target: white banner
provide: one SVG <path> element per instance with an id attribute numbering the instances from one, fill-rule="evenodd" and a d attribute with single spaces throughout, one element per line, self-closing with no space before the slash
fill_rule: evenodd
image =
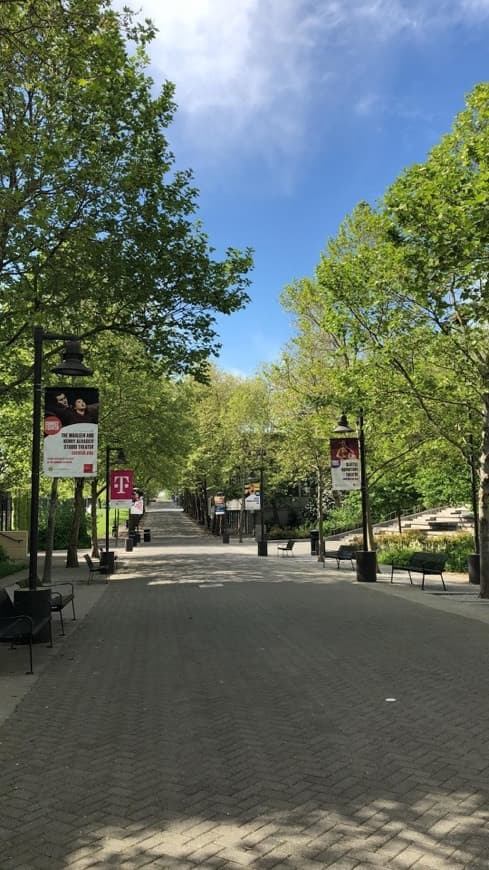
<path id="1" fill-rule="evenodd" d="M 46 388 L 45 393 L 43 470 L 45 476 L 58 478 L 93 477 L 97 476 L 98 419 L 98 390 L 91 388 Z"/>

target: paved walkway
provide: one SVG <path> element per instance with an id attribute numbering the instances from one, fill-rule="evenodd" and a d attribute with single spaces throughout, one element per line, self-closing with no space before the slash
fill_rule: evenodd
<path id="1" fill-rule="evenodd" d="M 424 593 L 399 578 L 398 583 L 357 584 L 351 571 L 325 568 L 309 558 L 287 558 L 257 558 L 255 544 L 227 545 L 210 538 L 177 511 L 157 510 L 148 518 L 153 541 L 118 557 L 126 563 L 108 586 L 100 581 L 87 588 L 85 568 L 75 571 L 78 604 L 84 615 L 51 650 L 35 645 L 35 678 L 24 676 L 25 650 L 0 647 L 0 692 L 7 695 L 0 732 L 0 870 L 57 870 L 63 868 L 267 868 L 448 868 L 489 868 L 489 695 L 486 684 L 489 654 L 488 605 L 469 596 L 475 590 L 452 584 L 451 589 L 467 593 L 450 599 L 433 593 L 442 588 L 435 580 Z"/>

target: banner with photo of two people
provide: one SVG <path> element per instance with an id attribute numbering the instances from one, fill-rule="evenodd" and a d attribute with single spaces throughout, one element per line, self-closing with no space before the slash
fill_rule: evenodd
<path id="1" fill-rule="evenodd" d="M 99 394 L 97 388 L 61 387 L 48 387 L 44 393 L 44 436 L 43 469 L 45 476 L 55 478 L 95 477 L 97 473 Z"/>

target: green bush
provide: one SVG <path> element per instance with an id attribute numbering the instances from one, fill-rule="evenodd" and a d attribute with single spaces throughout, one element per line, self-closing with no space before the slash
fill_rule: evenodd
<path id="1" fill-rule="evenodd" d="M 72 501 L 60 502 L 57 507 L 53 550 L 67 549 L 72 521 L 73 505 Z M 46 548 L 46 542 L 48 515 L 48 510 L 43 508 L 40 512 L 39 529 L 39 549 L 42 550 Z M 89 547 L 91 542 L 87 527 L 87 514 L 83 510 L 81 518 L 78 542 L 78 547 Z"/>
<path id="2" fill-rule="evenodd" d="M 424 551 L 443 552 L 447 554 L 446 570 L 456 572 L 467 572 L 468 555 L 474 552 L 474 539 L 472 533 L 462 532 L 453 535 L 439 536 L 430 536 L 424 533 L 411 530 L 401 534 L 381 534 L 376 537 L 377 550 L 379 562 L 386 564 L 396 564 L 400 565 L 407 564 L 411 555 L 415 551 Z"/>
<path id="3" fill-rule="evenodd" d="M 4 577 L 21 570 L 25 568 L 27 564 L 27 561 L 11 560 L 7 555 L 2 547 L 0 547 L 0 577 Z"/>

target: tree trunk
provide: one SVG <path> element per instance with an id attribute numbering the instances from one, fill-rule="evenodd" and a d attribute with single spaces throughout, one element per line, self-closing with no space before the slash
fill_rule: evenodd
<path id="1" fill-rule="evenodd" d="M 91 523 L 91 530 L 92 550 L 91 554 L 92 558 L 100 558 L 100 552 L 98 542 L 97 513 L 98 495 L 97 489 L 98 485 L 97 479 L 93 477 L 91 484 L 91 509 L 90 513 Z"/>
<path id="2" fill-rule="evenodd" d="M 81 515 L 83 508 L 83 496 L 84 478 L 77 478 L 75 481 L 75 488 L 74 507 L 69 541 L 67 551 L 67 556 L 66 567 L 71 568 L 78 567 L 78 551 L 77 553 Z"/>
<path id="3" fill-rule="evenodd" d="M 58 500 L 58 478 L 53 478 L 52 480 L 47 527 L 46 538 L 45 560 L 43 568 L 42 583 L 48 584 L 51 582 L 52 560 L 57 506 Z"/>
<path id="4" fill-rule="evenodd" d="M 484 401 L 483 433 L 481 451 L 479 492 L 479 528 L 480 550 L 480 598 L 489 598 L 489 394 L 485 393 Z"/>

